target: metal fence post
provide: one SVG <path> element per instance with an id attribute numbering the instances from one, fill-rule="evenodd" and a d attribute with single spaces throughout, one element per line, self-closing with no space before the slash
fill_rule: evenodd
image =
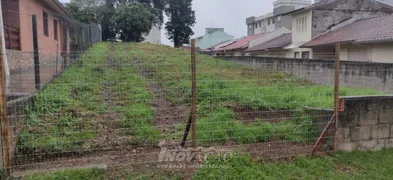
<path id="1" fill-rule="evenodd" d="M 34 54 L 34 66 L 35 80 L 35 84 L 36 90 L 40 90 L 40 75 L 39 58 L 38 42 L 37 29 L 37 19 L 36 15 L 32 15 L 33 38 Z"/>

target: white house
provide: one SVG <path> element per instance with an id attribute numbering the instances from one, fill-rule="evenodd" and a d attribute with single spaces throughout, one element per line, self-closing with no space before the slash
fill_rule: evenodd
<path id="1" fill-rule="evenodd" d="M 142 36 L 146 39 L 143 42 L 154 44 L 161 44 L 161 29 L 157 26 L 152 26 L 152 29 L 151 29 L 149 34 L 145 36 Z"/>

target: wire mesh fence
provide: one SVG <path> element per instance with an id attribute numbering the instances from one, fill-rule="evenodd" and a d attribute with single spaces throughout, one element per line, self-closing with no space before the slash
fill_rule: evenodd
<path id="1" fill-rule="evenodd" d="M 287 160 L 303 155 L 311 155 L 315 144 L 322 133 L 327 132 L 317 152 L 322 154 L 334 152 L 335 134 L 334 126 L 326 128 L 334 114 L 334 61 L 328 60 L 296 59 L 272 57 L 235 57 L 215 58 L 207 55 L 197 54 L 196 77 L 197 86 L 196 141 L 198 149 L 191 149 L 191 130 L 184 147 L 180 146 L 190 121 L 192 94 L 190 51 L 162 46 L 143 44 L 111 43 L 98 43 L 76 60 L 41 65 L 42 73 L 47 69 L 51 75 L 56 69 L 59 74 L 54 80 L 50 74 L 50 81 L 41 81 L 41 89 L 34 92 L 34 84 L 26 88 L 28 82 L 33 82 L 34 72 L 20 76 L 23 80 L 16 81 L 12 80 L 10 88 L 31 94 L 10 93 L 9 100 L 7 104 L 9 128 L 11 171 L 16 174 L 28 171 L 41 171 L 48 169 L 97 166 L 101 165 L 116 169 L 147 165 L 151 168 L 159 168 L 195 169 L 205 162 L 207 157 L 219 157 L 224 161 L 240 155 L 250 155 L 253 160 Z M 340 96 L 379 95 L 391 94 L 390 83 L 381 79 L 381 73 L 386 75 L 391 79 L 391 70 L 382 66 L 387 64 L 342 61 Z M 344 111 L 339 116 L 346 116 Z"/>
<path id="2" fill-rule="evenodd" d="M 315 149 L 319 155 L 334 152 L 336 143 L 355 141 L 354 133 L 360 126 L 334 128 L 334 116 L 335 52 L 298 53 L 304 58 L 293 58 L 293 53 L 264 53 L 247 56 L 226 56 L 221 53 L 219 58 L 196 53 L 196 139 L 197 149 L 192 148 L 190 124 L 192 113 L 191 51 L 147 44 L 102 43 L 100 26 L 93 23 L 89 25 L 77 23 L 65 16 L 35 6 L 39 10 L 34 14 L 17 12 L 21 27 L 19 27 L 21 42 L 17 45 L 9 45 L 6 52 L 11 74 L 7 94 L 8 141 L 10 145 L 2 150 L 8 151 L 11 164 L 8 168 L 15 176 L 30 172 L 44 172 L 48 169 L 59 169 L 93 167 L 107 167 L 116 171 L 123 169 L 127 171 L 141 165 L 150 169 L 190 169 L 191 173 L 212 158 L 228 162 L 235 156 L 250 155 L 253 161 L 287 160 L 304 155 L 311 155 Z M 339 96 L 364 96 L 376 104 L 371 95 L 383 96 L 392 94 L 392 65 L 385 63 L 341 61 Z M 356 115 L 356 110 L 339 112 L 339 119 L 355 118 L 376 119 L 380 122 L 389 121 L 387 115 L 379 112 L 389 112 L 389 105 L 384 104 L 376 113 L 363 112 Z M 346 103 L 340 108 L 351 109 L 354 104 L 362 104 L 360 99 L 353 103 Z M 375 137 L 389 139 L 391 133 L 379 135 Z M 37 29 L 33 28 L 33 14 L 37 19 Z M 36 29 L 37 36 L 22 36 L 23 32 L 30 35 Z M 383 53 L 377 57 L 390 57 Z M 315 143 L 320 140 L 320 146 L 316 148 Z M 38 44 L 34 48 L 34 38 Z M 180 146 L 185 138 L 185 146 Z M 377 125 L 386 128 L 386 124 Z M 369 129 L 370 139 L 373 134 Z"/>
<path id="3" fill-rule="evenodd" d="M 60 73 L 71 64 L 92 45 L 101 41 L 101 26 L 95 23 L 87 24 L 79 23 L 73 19 L 64 11 L 51 7 L 46 7 L 39 3 L 31 1 L 24 1 L 20 3 L 17 1 L 2 1 L 3 9 L 3 13 L 6 50 L 8 66 L 8 68 L 11 73 L 11 82 L 25 85 L 22 87 L 18 87 L 11 83 L 8 89 L 11 93 L 31 93 L 36 89 L 34 83 L 35 66 L 34 57 L 36 54 L 39 59 L 39 73 L 42 84 L 47 83 Z M 35 29 L 37 35 L 32 35 Z M 13 31 L 7 30 L 11 28 Z M 37 41 L 37 46 L 34 45 Z"/>

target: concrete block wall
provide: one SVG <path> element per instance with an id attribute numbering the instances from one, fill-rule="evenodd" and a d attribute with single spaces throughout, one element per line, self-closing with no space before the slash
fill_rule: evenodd
<path id="1" fill-rule="evenodd" d="M 393 148 L 393 95 L 388 96 L 374 96 L 352 97 L 343 97 L 344 103 L 344 112 L 339 121 L 338 138 L 338 146 L 340 150 L 347 151 L 365 150 L 370 151 L 377 151 L 386 148 Z"/>
<path id="2" fill-rule="evenodd" d="M 282 72 L 308 80 L 318 84 L 327 85 L 334 85 L 335 61 L 331 60 L 301 59 L 270 57 L 239 56 L 238 56 L 225 56 L 224 59 L 236 63 L 248 65 L 258 69 L 270 71 L 277 71 Z M 371 88 L 386 92 L 393 94 L 393 63 L 387 63 L 360 62 L 350 61 L 341 61 L 340 72 L 340 84 L 342 87 L 363 88 Z"/>

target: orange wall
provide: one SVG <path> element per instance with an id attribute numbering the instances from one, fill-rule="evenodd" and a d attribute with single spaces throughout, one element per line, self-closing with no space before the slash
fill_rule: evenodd
<path id="1" fill-rule="evenodd" d="M 40 53 L 49 54 L 53 55 L 57 53 L 60 54 L 62 49 L 62 26 L 64 23 L 60 21 L 57 17 L 56 13 L 53 13 L 52 10 L 45 8 L 47 6 L 38 0 L 19 0 L 20 17 L 20 21 L 21 51 L 26 52 L 33 52 L 33 44 L 32 21 L 32 15 L 36 14 L 37 20 L 37 26 L 38 44 Z M 48 28 L 49 36 L 44 36 L 43 25 L 43 10 L 48 14 Z M 54 19 L 58 20 L 58 40 L 54 40 L 54 30 L 53 21 Z M 68 30 L 67 51 L 69 53 L 69 32 Z"/>

